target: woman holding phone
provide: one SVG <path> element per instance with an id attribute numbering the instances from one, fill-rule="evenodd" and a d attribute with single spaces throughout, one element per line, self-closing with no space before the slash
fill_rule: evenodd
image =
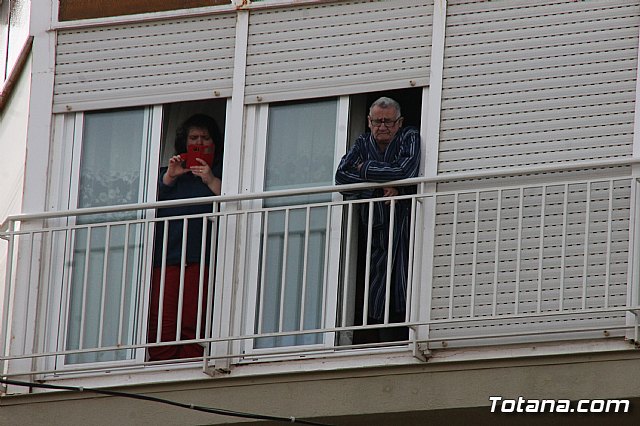
<path id="1" fill-rule="evenodd" d="M 211 222 L 206 220 L 206 234 L 203 234 L 203 217 L 188 219 L 185 234 L 183 219 L 169 220 L 165 239 L 164 221 L 157 222 L 155 233 L 154 264 L 152 275 L 148 343 L 202 338 L 204 334 L 211 240 Z M 175 153 L 169 160 L 168 166 L 160 168 L 158 188 L 158 201 L 173 200 L 221 195 L 222 160 L 221 156 L 222 136 L 214 119 L 206 115 L 198 114 L 188 118 L 177 130 L 174 143 Z M 149 361 L 202 357 L 203 346 L 196 343 L 150 347 L 148 351 Z M 212 213 L 212 203 L 158 209 L 157 218 Z M 204 263 L 201 268 L 203 244 L 205 248 Z M 183 237 L 186 234 L 185 252 L 183 255 Z M 201 320 L 197 336 L 199 310 Z M 180 322 L 178 317 L 181 311 Z"/>

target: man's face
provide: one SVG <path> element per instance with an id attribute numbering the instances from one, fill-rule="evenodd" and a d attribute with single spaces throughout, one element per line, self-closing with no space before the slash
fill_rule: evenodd
<path id="1" fill-rule="evenodd" d="M 369 126 L 376 141 L 380 144 L 388 145 L 392 141 L 395 135 L 402 125 L 403 117 L 399 117 L 396 109 L 391 107 L 387 108 L 382 108 L 378 106 L 372 107 L 372 109 L 368 118 Z"/>

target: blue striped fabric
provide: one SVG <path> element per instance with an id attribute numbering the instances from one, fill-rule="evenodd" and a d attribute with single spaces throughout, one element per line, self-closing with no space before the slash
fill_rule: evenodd
<path id="1" fill-rule="evenodd" d="M 418 130 L 413 127 L 407 127 L 399 130 L 383 154 L 379 150 L 371 133 L 361 135 L 346 155 L 342 158 L 335 175 L 336 185 L 369 182 L 384 182 L 414 177 L 418 175 L 420 159 L 420 138 Z M 390 212 L 390 206 L 383 202 L 374 203 L 371 249 L 371 269 L 369 287 L 369 316 L 379 321 L 384 319 Z M 406 301 L 408 273 L 410 202 L 406 200 L 395 203 L 395 212 L 392 259 L 391 296 L 390 312 L 401 314 L 406 311 Z M 346 197 L 362 199 L 382 197 L 382 189 L 342 192 Z M 368 226 L 368 204 L 363 204 L 360 210 L 360 222 L 365 233 Z M 415 192 L 415 187 L 397 187 L 400 195 Z"/>

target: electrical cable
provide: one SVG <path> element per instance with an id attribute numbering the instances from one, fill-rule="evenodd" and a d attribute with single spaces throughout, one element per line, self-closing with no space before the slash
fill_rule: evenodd
<path id="1" fill-rule="evenodd" d="M 334 426 L 326 423 L 321 423 L 298 419 L 294 417 L 282 417 L 250 413 L 207 407 L 191 404 L 182 403 L 146 395 L 102 389 L 39 383 L 19 381 L 8 379 L 0 378 L 0 382 L 5 384 L 25 387 L 84 392 L 90 392 L 98 394 L 129 398 L 165 404 L 197 411 L 228 416 L 262 420 L 278 421 L 296 424 L 300 424 L 316 426 Z"/>

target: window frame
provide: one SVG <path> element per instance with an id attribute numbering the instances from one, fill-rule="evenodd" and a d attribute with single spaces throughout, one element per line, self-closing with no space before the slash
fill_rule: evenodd
<path id="1" fill-rule="evenodd" d="M 272 103 L 247 105 L 247 128 L 245 144 L 253 148 L 245 152 L 245 162 L 251 162 L 254 166 L 244 168 L 242 179 L 251 188 L 251 192 L 262 192 L 265 184 L 266 149 L 268 134 L 269 111 Z M 247 278 L 239 281 L 244 283 L 244 295 L 243 306 L 245 307 L 241 335 L 253 335 L 254 331 L 260 279 L 259 264 L 261 244 L 254 241 L 261 241 L 261 238 L 248 238 L 241 249 L 243 253 L 248 253 L 247 259 L 257 259 L 248 268 Z M 324 280 L 327 284 L 325 290 L 322 317 L 322 327 L 330 328 L 334 327 L 338 318 L 338 290 L 341 279 L 339 275 L 340 267 L 339 257 L 340 249 L 340 237 L 337 244 L 333 242 L 334 247 L 328 250 L 329 256 L 326 260 L 328 266 Z M 350 96 L 326 98 L 336 100 L 336 120 L 333 170 L 335 170 L 347 146 Z M 247 339 L 235 344 L 233 353 L 245 353 L 245 357 L 236 360 L 237 363 L 255 362 L 256 358 L 251 357 L 267 353 L 289 352 L 292 346 L 274 347 L 259 349 L 255 347 L 253 339 Z M 300 347 L 331 350 L 334 345 L 336 332 L 323 333 L 322 343 L 311 345 L 303 345 Z M 341 209 L 334 209 L 331 215 L 331 229 L 341 229 L 343 219 Z M 262 219 L 256 218 L 249 226 L 248 235 L 262 234 Z M 254 200 L 249 207 L 260 209 L 263 205 L 263 200 Z M 333 192 L 332 201 L 341 201 L 341 195 Z M 280 359 L 291 359 L 295 356 L 283 354 Z M 310 103 L 318 100 L 309 98 Z"/>
<path id="2" fill-rule="evenodd" d="M 52 211 L 76 210 L 77 206 L 84 133 L 84 117 L 86 112 L 59 114 L 54 117 L 54 129 L 53 146 L 51 154 L 52 164 L 48 205 Z M 44 330 L 43 344 L 46 352 L 57 352 L 66 346 L 68 337 L 69 293 L 70 279 L 57 254 L 62 253 L 62 259 L 69 259 L 71 248 L 73 241 L 65 241 L 61 238 L 54 239 L 49 247 L 52 253 L 47 253 L 44 245 L 45 256 L 51 260 L 47 298 L 49 310 L 46 316 L 47 324 L 40 323 Z M 158 172 L 157 162 L 159 158 L 163 115 L 162 105 L 150 105 L 134 108 L 144 111 L 143 141 L 140 169 L 140 194 L 144 197 L 142 202 L 156 199 Z M 139 296 L 135 302 L 139 303 L 135 312 L 135 328 L 131 331 L 137 336 L 146 336 L 149 289 L 150 284 L 147 279 L 151 266 L 152 240 L 153 232 L 143 232 L 139 237 L 144 249 L 142 259 L 146 259 L 145 264 L 141 264 Z M 87 365 L 104 367 L 109 365 L 138 364 L 145 361 L 146 349 L 133 349 L 135 355 L 129 359 L 76 364 L 67 362 L 65 354 L 45 358 L 45 371 L 56 371 L 56 374 L 71 372 L 81 364 L 84 369 Z M 75 218 L 65 217 L 55 220 L 54 224 L 66 226 L 75 224 Z M 154 219 L 155 210 L 145 210 L 146 219 Z"/>

